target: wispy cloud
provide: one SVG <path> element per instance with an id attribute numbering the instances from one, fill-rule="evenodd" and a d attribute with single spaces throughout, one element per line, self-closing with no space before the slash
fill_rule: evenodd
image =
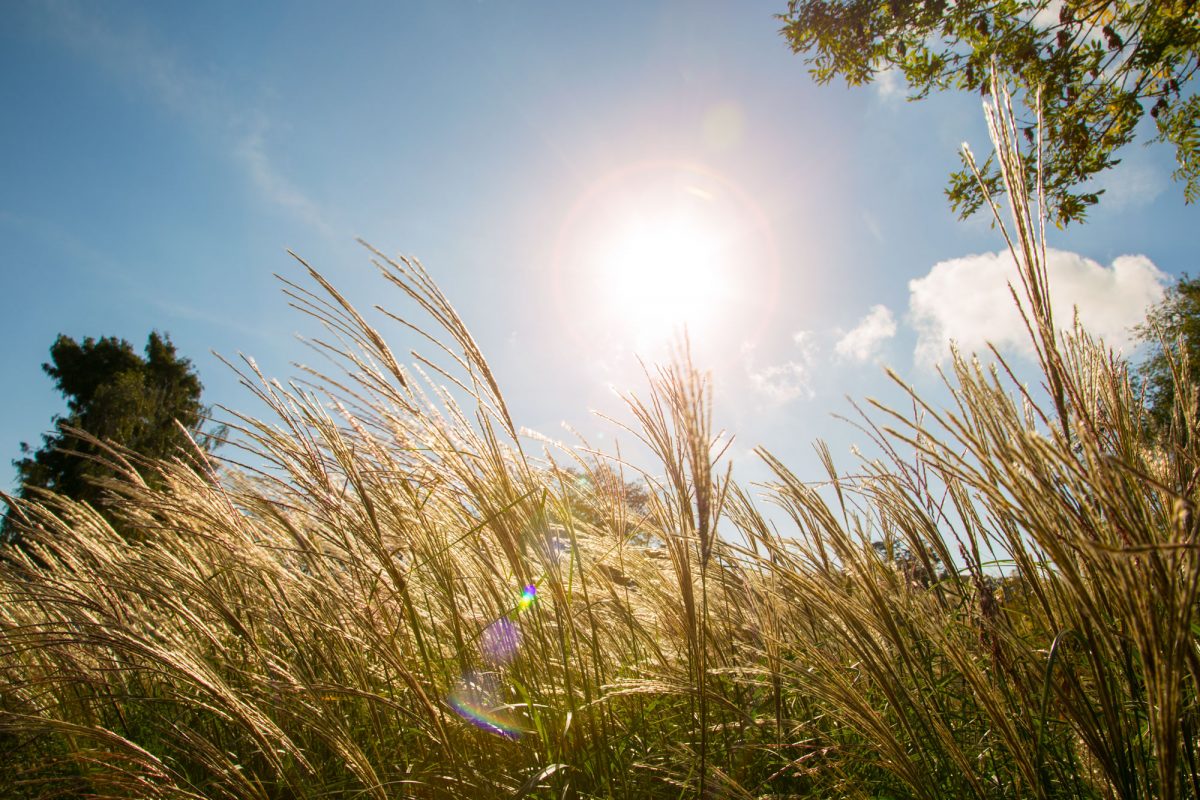
<path id="1" fill-rule="evenodd" d="M 918 335 L 914 358 L 922 366 L 933 366 L 947 357 L 952 339 L 964 352 L 982 352 L 989 341 L 1004 351 L 1031 354 L 1027 332 L 1010 294 L 1009 283 L 1020 286 L 1016 265 L 1008 252 L 973 255 L 936 263 L 925 276 L 910 281 L 909 318 Z M 1059 328 L 1070 327 L 1076 308 L 1082 325 L 1113 348 L 1125 348 L 1132 343 L 1131 327 L 1143 320 L 1148 307 L 1162 299 L 1168 278 L 1144 255 L 1118 256 L 1108 268 L 1077 253 L 1051 249 L 1047 251 L 1047 266 L 1051 292 L 1051 305 Z"/>
<path id="2" fill-rule="evenodd" d="M 237 143 L 233 153 L 245 169 L 247 176 L 260 194 L 274 204 L 287 210 L 306 223 L 316 227 L 328 234 L 333 231 L 324 219 L 318 206 L 286 176 L 276 169 L 268 153 L 264 140 L 265 121 L 259 128 L 248 132 Z"/>
<path id="3" fill-rule="evenodd" d="M 882 243 L 884 239 L 883 231 L 877 217 L 869 211 L 864 210 L 860 213 L 863 224 L 867 230 L 875 240 Z"/>
<path id="4" fill-rule="evenodd" d="M 835 346 L 835 351 L 840 357 L 854 361 L 865 362 L 879 355 L 883 343 L 896 335 L 897 326 L 892 313 L 885 305 L 875 305 L 857 326 L 842 336 Z"/>
<path id="5" fill-rule="evenodd" d="M 883 101 L 891 103 L 902 102 L 906 99 L 906 79 L 900 68 L 892 67 L 879 72 L 874 79 L 874 84 L 877 94 Z"/>
<path id="6" fill-rule="evenodd" d="M 1102 207 L 1112 211 L 1120 211 L 1148 205 L 1167 189 L 1169 182 L 1167 173 L 1151 163 L 1141 160 L 1136 155 L 1126 157 L 1119 165 L 1098 175 L 1092 182 L 1092 187 L 1105 191 L 1101 200 Z"/>
<path id="7" fill-rule="evenodd" d="M 110 286 L 115 284 L 121 289 L 120 296 L 126 300 L 144 301 L 173 318 L 203 321 L 216 327 L 264 338 L 271 336 L 271 331 L 236 317 L 198 308 L 152 292 L 145 282 L 134 278 L 127 263 L 115 259 L 80 239 L 71 232 L 51 220 L 0 210 L 0 231 L 10 236 L 15 233 L 34 238 L 43 245 L 62 255 L 61 263 L 68 269 L 92 280 L 101 280 Z"/>
<path id="8" fill-rule="evenodd" d="M 205 136 L 223 145 L 226 155 L 241 168 L 248 182 L 263 199 L 327 233 L 331 230 L 317 204 L 275 165 L 268 143 L 269 121 L 261 111 L 238 103 L 217 76 L 201 73 L 188 64 L 152 30 L 129 23 L 119 25 L 100 15 L 107 6 L 90 6 L 64 0 L 46 5 L 49 34 L 118 80 L 131 91 L 138 92 Z"/>
<path id="9" fill-rule="evenodd" d="M 45 5 L 51 34 L 76 53 L 85 57 L 129 86 L 150 96 L 153 101 L 178 114 L 193 117 L 210 113 L 216 100 L 215 86 L 180 65 L 173 52 L 144 28 L 127 27 L 118 31 L 93 12 L 105 7 L 87 6 L 67 0 L 59 0 Z"/>
<path id="10" fill-rule="evenodd" d="M 812 332 L 800 331 L 793 335 L 793 343 L 798 351 L 794 356 L 783 362 L 756 369 L 753 363 L 753 348 L 749 346 L 743 348 L 743 355 L 750 384 L 755 393 L 772 405 L 782 405 L 799 398 L 810 398 L 814 396 L 812 374 L 818 351 Z"/>

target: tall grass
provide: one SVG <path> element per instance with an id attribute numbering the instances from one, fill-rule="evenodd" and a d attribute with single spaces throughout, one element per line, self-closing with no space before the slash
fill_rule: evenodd
<path id="1" fill-rule="evenodd" d="M 994 352 L 995 367 L 956 353 L 946 377 L 950 407 L 937 409 L 912 393 L 908 412 L 873 405 L 862 421 L 881 455 L 842 473 L 819 445 L 828 475 L 805 483 L 765 449 L 758 451 L 776 477 L 758 496 L 733 481 L 712 419 L 709 386 L 683 353 L 676 364 L 650 373 L 648 393 L 629 396 L 630 428 L 657 458 L 644 472 L 580 448 L 533 450 L 512 421 L 495 378 L 460 318 L 419 263 L 372 253 L 382 276 L 420 308 L 430 354 L 405 365 L 347 300 L 306 264 L 308 281 L 284 281 L 293 305 L 321 322 L 329 336 L 313 343 L 331 365 L 285 387 L 243 362 L 242 379 L 268 410 L 265 420 L 229 411 L 235 441 L 205 473 L 193 458 L 148 464 L 112 449 L 126 477 L 110 485 L 121 534 L 98 512 L 54 495 L 18 504 L 26 519 L 23 549 L 10 549 L 0 570 L 0 777 L 11 796 L 214 797 L 989 797 L 1200 798 L 1197 701 L 1200 564 L 1194 517 L 1198 452 L 1180 411 L 1175 432 L 1153 442 L 1124 363 L 1080 330 L 1059 331 L 1048 303 L 1042 216 L 1031 211 L 1010 113 L 1003 101 L 990 117 L 1015 216 L 1006 231 L 1022 272 L 1018 291 L 1046 385 L 1024 388 Z M 793 524 L 780 529 L 761 512 L 765 500 Z M 649 488 L 635 503 L 625 485 L 634 476 Z M 1192 386 L 1178 386 L 1184 410 L 1196 401 Z"/>

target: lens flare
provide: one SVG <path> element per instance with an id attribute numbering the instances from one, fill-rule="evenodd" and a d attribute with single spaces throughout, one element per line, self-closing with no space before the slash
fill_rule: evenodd
<path id="1" fill-rule="evenodd" d="M 497 666 L 506 664 L 514 658 L 521 643 L 522 633 L 517 623 L 504 618 L 497 620 L 484 629 L 480 637 L 480 649 L 485 659 L 490 663 Z"/>
<path id="2" fill-rule="evenodd" d="M 561 563 L 564 559 L 568 558 L 571 552 L 571 542 L 563 537 L 553 536 L 548 539 L 548 550 L 550 557 L 554 563 Z"/>
<path id="3" fill-rule="evenodd" d="M 464 719 L 485 731 L 507 738 L 516 739 L 523 730 L 514 715 L 512 706 L 501 702 L 495 672 L 467 672 L 447 698 L 448 704 Z M 513 659 L 519 650 L 523 635 L 515 619 L 506 616 L 495 620 L 482 631 L 479 638 L 479 647 L 484 660 L 497 667 L 502 667 Z M 524 587 L 512 616 L 531 608 L 535 603 L 537 592 L 536 584 L 529 584 Z"/>
<path id="4" fill-rule="evenodd" d="M 517 739 L 521 732 L 521 728 L 513 716 L 511 709 L 499 701 L 495 678 L 492 674 L 470 672 L 461 679 L 448 699 L 450 706 L 467 721 L 485 731 L 510 739 Z"/>

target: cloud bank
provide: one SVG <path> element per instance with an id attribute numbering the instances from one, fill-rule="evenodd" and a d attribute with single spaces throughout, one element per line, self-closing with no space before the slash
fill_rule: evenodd
<path id="1" fill-rule="evenodd" d="M 925 276 L 910 281 L 909 320 L 918 334 L 914 357 L 918 364 L 930 367 L 947 357 L 951 339 L 965 352 L 983 352 L 989 341 L 1003 351 L 1031 354 L 1028 335 L 1008 289 L 1009 281 L 1020 291 L 1020 278 L 1011 255 L 1007 251 L 967 256 L 937 263 Z M 1128 348 L 1132 341 L 1131 327 L 1144 319 L 1147 308 L 1161 300 L 1169 278 L 1144 255 L 1119 256 L 1107 267 L 1073 252 L 1047 249 L 1047 264 L 1051 293 L 1051 306 L 1059 329 L 1071 326 L 1075 306 L 1084 327 L 1112 348 Z"/>

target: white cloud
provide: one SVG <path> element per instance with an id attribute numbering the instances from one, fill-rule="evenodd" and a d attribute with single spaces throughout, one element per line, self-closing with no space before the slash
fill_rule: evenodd
<path id="1" fill-rule="evenodd" d="M 813 366 L 817 356 L 817 347 L 811 332 L 801 331 L 793 335 L 793 341 L 799 351 L 795 357 L 784 362 L 756 369 L 752 365 L 753 347 L 743 347 L 743 355 L 746 359 L 747 374 L 754 391 L 773 405 L 781 405 L 801 397 L 810 398 L 814 396 L 812 385 Z"/>
<path id="2" fill-rule="evenodd" d="M 903 101 L 906 97 L 905 89 L 906 83 L 903 72 L 898 68 L 892 67 L 881 71 L 875 75 L 874 82 L 877 92 L 881 99 L 888 102 L 896 102 Z"/>
<path id="3" fill-rule="evenodd" d="M 926 276 L 910 281 L 909 319 L 919 335 L 914 356 L 918 363 L 929 367 L 941 361 L 949 353 L 949 342 L 954 339 L 964 352 L 983 352 L 990 340 L 998 349 L 1031 354 L 1028 335 L 1008 289 L 1009 281 L 1020 291 L 1020 279 L 1011 255 L 1007 251 L 967 256 L 937 263 Z M 1070 327 L 1076 306 L 1084 328 L 1114 348 L 1125 348 L 1132 342 L 1130 327 L 1143 320 L 1148 307 L 1162 299 L 1167 277 L 1144 255 L 1118 256 L 1108 268 L 1077 253 L 1047 249 L 1047 264 L 1052 309 L 1059 329 Z"/>
<path id="4" fill-rule="evenodd" d="M 875 305 L 857 326 L 843 336 L 835 345 L 835 351 L 841 357 L 860 362 L 864 362 L 878 355 L 881 345 L 896 334 L 897 326 L 891 311 L 885 305 Z"/>
<path id="5" fill-rule="evenodd" d="M 812 398 L 810 367 L 802 362 L 788 361 L 780 364 L 770 365 L 760 370 L 749 373 L 751 384 L 755 391 L 774 404 L 783 404 L 800 397 Z"/>

